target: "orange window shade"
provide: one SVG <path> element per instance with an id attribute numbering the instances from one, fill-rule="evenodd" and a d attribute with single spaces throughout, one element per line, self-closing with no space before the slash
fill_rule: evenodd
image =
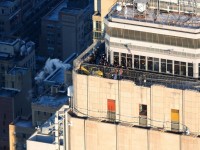
<path id="1" fill-rule="evenodd" d="M 108 99 L 107 102 L 107 110 L 111 112 L 115 112 L 116 111 L 115 102 L 116 101 L 112 100 Z"/>
<path id="2" fill-rule="evenodd" d="M 174 122 L 179 122 L 179 110 L 173 109 L 171 111 L 171 121 Z"/>

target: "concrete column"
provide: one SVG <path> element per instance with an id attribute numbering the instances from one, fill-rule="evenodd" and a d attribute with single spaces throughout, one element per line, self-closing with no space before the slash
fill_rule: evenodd
<path id="1" fill-rule="evenodd" d="M 119 53 L 119 66 L 121 66 L 121 53 Z"/>
<path id="2" fill-rule="evenodd" d="M 188 63 L 186 63 L 186 76 L 188 76 Z"/>
<path id="3" fill-rule="evenodd" d="M 132 54 L 132 68 L 134 68 L 134 54 Z"/>
<path id="4" fill-rule="evenodd" d="M 148 70 L 148 60 L 146 55 L 145 60 L 145 65 L 146 63 L 145 67 L 145 70 Z"/>
<path id="5" fill-rule="evenodd" d="M 159 72 L 161 72 L 161 59 L 159 57 Z"/>
<path id="6" fill-rule="evenodd" d="M 172 74 L 174 74 L 174 60 L 172 60 Z"/>
<path id="7" fill-rule="evenodd" d="M 194 78 L 198 78 L 199 71 L 198 70 L 198 63 L 193 63 L 193 76 Z"/>

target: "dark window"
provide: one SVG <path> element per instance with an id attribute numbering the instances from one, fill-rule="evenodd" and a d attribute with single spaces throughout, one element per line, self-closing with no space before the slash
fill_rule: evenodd
<path id="1" fill-rule="evenodd" d="M 139 115 L 142 116 L 147 116 L 147 105 L 141 104 L 138 106 L 140 107 L 139 110 Z"/>
<path id="2" fill-rule="evenodd" d="M 140 69 L 139 68 L 139 56 L 138 55 L 134 55 L 134 68 Z"/>
<path id="3" fill-rule="evenodd" d="M 194 77 L 193 76 L 193 64 L 192 63 L 188 63 L 188 76 Z"/>
<path id="4" fill-rule="evenodd" d="M 166 73 L 166 59 L 161 59 L 161 72 Z"/>
<path id="5" fill-rule="evenodd" d="M 148 59 L 148 70 L 152 71 L 153 69 L 153 58 L 151 57 L 146 58 Z"/>
<path id="6" fill-rule="evenodd" d="M 4 116 L 3 117 L 5 121 L 6 119 L 6 114 L 4 112 Z"/>

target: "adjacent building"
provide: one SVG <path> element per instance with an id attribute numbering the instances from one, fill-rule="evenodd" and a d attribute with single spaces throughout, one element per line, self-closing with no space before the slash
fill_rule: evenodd
<path id="1" fill-rule="evenodd" d="M 84 1 L 80 0 L 69 0 L 68 2 L 64 1 L 60 3 L 42 19 L 41 36 L 41 40 L 40 44 L 41 54 L 42 54 L 47 57 L 56 58 L 60 58 L 58 59 L 64 60 L 68 57 L 73 53 L 80 53 L 89 46 L 92 42 L 92 17 L 91 17 L 93 13 L 93 2 L 88 0 Z"/>
<path id="2" fill-rule="evenodd" d="M 35 44 L 32 42 L 25 42 L 19 39 L 5 39 L 0 41 L 0 77 L 1 81 L 0 83 L 1 87 L 5 87 L 5 75 L 7 71 L 8 71 L 15 66 L 21 67 L 25 67 L 30 68 L 32 74 L 34 75 L 35 71 Z"/>
<path id="3" fill-rule="evenodd" d="M 105 33 L 104 32 L 104 17 L 109 13 L 113 6 L 117 1 L 118 0 L 94 0 L 94 13 L 92 17 L 93 25 L 93 40 L 104 40 Z"/>
<path id="4" fill-rule="evenodd" d="M 26 140 L 34 133 L 36 129 L 32 126 L 32 122 L 30 118 L 27 119 L 19 117 L 15 119 L 9 126 L 9 140 L 10 150 L 26 150 Z"/>

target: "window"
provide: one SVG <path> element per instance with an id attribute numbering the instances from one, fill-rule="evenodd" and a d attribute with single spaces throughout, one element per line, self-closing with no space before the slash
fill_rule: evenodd
<path id="1" fill-rule="evenodd" d="M 192 63 L 188 63 L 188 76 L 193 77 L 193 64 Z"/>
<path id="2" fill-rule="evenodd" d="M 147 126 L 147 105 L 141 104 L 139 106 L 139 125 L 143 126 Z"/>
<path id="3" fill-rule="evenodd" d="M 118 52 L 114 52 L 114 65 L 117 66 L 119 65 L 119 53 Z"/>
<path id="4" fill-rule="evenodd" d="M 14 88 L 14 81 L 11 81 L 12 86 L 11 84 L 12 88 Z"/>
<path id="5" fill-rule="evenodd" d="M 40 115 L 40 111 L 36 112 L 39 114 L 37 115 Z"/>
<path id="6" fill-rule="evenodd" d="M 46 112 L 44 112 L 44 116 L 46 116 Z"/>
<path id="7" fill-rule="evenodd" d="M 161 72 L 166 73 L 166 59 L 161 59 Z"/>
<path id="8" fill-rule="evenodd" d="M 128 68 L 132 68 L 132 55 L 131 54 L 127 54 L 127 66 Z"/>
<path id="9" fill-rule="evenodd" d="M 121 65 L 122 67 L 126 67 L 126 54 L 125 53 L 121 53 Z"/>
<path id="10" fill-rule="evenodd" d="M 157 71 L 158 73 L 159 69 L 159 58 L 153 58 L 154 61 L 153 62 L 154 71 Z"/>
<path id="11" fill-rule="evenodd" d="M 146 58 L 148 59 L 148 70 L 151 71 L 153 70 L 153 60 L 152 62 L 153 58 L 151 57 Z"/>
<path id="12" fill-rule="evenodd" d="M 4 112 L 4 116 L 3 117 L 5 121 L 6 119 L 6 114 Z"/>
<path id="13" fill-rule="evenodd" d="M 140 69 L 139 68 L 139 56 L 138 55 L 134 55 L 134 68 Z"/>
<path id="14" fill-rule="evenodd" d="M 147 105 L 141 104 L 138 106 L 140 107 L 139 110 L 139 115 L 142 116 L 147 116 Z"/>
<path id="15" fill-rule="evenodd" d="M 181 62 L 181 68 L 180 75 L 184 75 L 185 77 L 186 73 L 186 62 Z"/>
<path id="16" fill-rule="evenodd" d="M 171 130 L 174 131 L 178 131 L 179 129 L 179 110 L 175 109 L 171 109 Z"/>
<path id="17" fill-rule="evenodd" d="M 167 60 L 167 73 L 172 73 L 172 60 Z"/>
<path id="18" fill-rule="evenodd" d="M 180 62 L 179 61 L 175 61 L 174 64 L 174 74 L 175 74 L 179 75 L 180 73 Z"/>
<path id="19" fill-rule="evenodd" d="M 140 56 L 140 69 L 141 69 L 145 70 L 146 68 L 146 57 L 144 56 Z"/>
<path id="20" fill-rule="evenodd" d="M 109 99 L 107 101 L 107 115 L 108 119 L 112 120 L 110 121 L 115 121 L 116 117 L 116 111 L 115 100 Z"/>

